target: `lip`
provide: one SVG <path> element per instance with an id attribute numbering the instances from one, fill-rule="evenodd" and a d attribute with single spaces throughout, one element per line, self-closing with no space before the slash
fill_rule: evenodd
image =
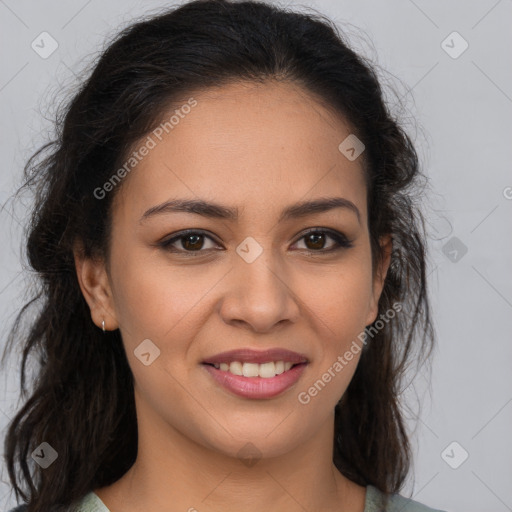
<path id="1" fill-rule="evenodd" d="M 271 378 L 253 377 L 247 377 L 235 375 L 227 371 L 220 370 L 209 364 L 203 362 L 202 366 L 212 377 L 221 386 L 235 395 L 245 398 L 256 399 L 269 399 L 279 395 L 293 386 L 300 378 L 308 363 L 305 362 L 297 364 L 288 370 Z"/>
<path id="2" fill-rule="evenodd" d="M 248 348 L 244 348 L 223 352 L 206 358 L 203 363 L 213 364 L 228 363 L 236 361 L 243 363 L 255 363 L 262 364 L 267 362 L 278 361 L 291 362 L 295 364 L 302 363 L 309 363 L 308 359 L 305 355 L 285 349 L 279 348 L 275 348 L 259 351 Z M 264 379 L 268 381 L 273 379 Z"/>

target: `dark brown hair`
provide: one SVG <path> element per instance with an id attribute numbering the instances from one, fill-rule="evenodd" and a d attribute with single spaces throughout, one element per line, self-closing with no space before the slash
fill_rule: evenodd
<path id="1" fill-rule="evenodd" d="M 137 430 L 132 378 L 119 330 L 103 333 L 91 320 L 90 311 L 79 287 L 73 257 L 73 243 L 82 240 L 86 256 L 108 257 L 112 202 L 120 186 L 100 200 L 93 194 L 121 165 L 130 149 L 154 128 L 172 103 L 194 92 L 240 80 L 256 81 L 279 80 L 294 82 L 349 122 L 366 147 L 362 157 L 367 187 L 369 229 L 374 270 L 382 255 L 378 237 L 390 233 L 393 239 L 392 259 L 379 304 L 379 320 L 383 326 L 369 334 L 352 381 L 335 409 L 334 463 L 343 475 L 363 486 L 371 484 L 386 493 L 400 491 L 410 468 L 411 450 L 400 401 L 404 377 L 416 348 L 418 364 L 428 360 L 435 342 L 426 287 L 426 251 L 423 215 L 415 203 L 421 177 L 417 154 L 408 135 L 388 110 L 375 68 L 353 50 L 333 22 L 320 15 L 299 13 L 256 1 L 197 0 L 138 22 L 121 31 L 105 50 L 56 120 L 56 137 L 32 156 L 25 167 L 26 187 L 36 194 L 26 245 L 29 264 L 37 275 L 37 290 L 17 316 L 6 346 L 22 343 L 21 388 L 24 403 L 10 423 L 5 439 L 5 459 L 16 497 L 29 502 L 29 512 L 67 509 L 87 492 L 114 483 L 131 467 L 137 455 Z M 30 454 L 41 442 L 48 442 L 58 453 L 58 459 L 45 470 L 32 462 Z M 28 355 L 37 355 L 36 371 L 27 393 L 26 366 Z M 21 329 L 21 320 L 36 305 L 37 311 L 27 330 Z M 381 319 L 399 302 L 403 310 L 391 318 Z"/>

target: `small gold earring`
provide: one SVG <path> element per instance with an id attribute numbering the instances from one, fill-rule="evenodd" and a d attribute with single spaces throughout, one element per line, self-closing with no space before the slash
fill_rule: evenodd
<path id="1" fill-rule="evenodd" d="M 104 334 L 105 332 L 105 322 L 103 318 L 102 323 L 102 328 Z"/>

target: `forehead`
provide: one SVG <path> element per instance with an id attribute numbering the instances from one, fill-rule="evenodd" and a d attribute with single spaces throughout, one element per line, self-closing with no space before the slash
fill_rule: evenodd
<path id="1" fill-rule="evenodd" d="M 240 204 L 249 215 L 254 211 L 272 209 L 278 205 L 321 196 L 341 195 L 359 205 L 364 215 L 366 203 L 366 192 L 361 158 L 351 161 L 337 148 L 351 133 L 351 129 L 341 116 L 326 108 L 300 86 L 289 82 L 249 83 L 243 82 L 210 89 L 189 95 L 196 103 L 184 101 L 183 105 L 195 105 L 180 109 L 179 104 L 162 116 L 162 124 L 144 138 L 134 148 L 151 147 L 124 180 L 120 192 L 120 206 L 126 215 L 142 213 L 145 209 L 170 198 L 208 199 L 235 206 Z"/>

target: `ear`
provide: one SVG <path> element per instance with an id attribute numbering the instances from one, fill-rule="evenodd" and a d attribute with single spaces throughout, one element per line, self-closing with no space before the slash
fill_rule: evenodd
<path id="1" fill-rule="evenodd" d="M 78 281 L 83 295 L 90 308 L 92 321 L 101 329 L 103 320 L 105 323 L 105 330 L 114 330 L 118 328 L 118 323 L 114 305 L 113 296 L 104 261 L 100 259 L 93 259 L 84 255 L 83 245 L 80 241 L 75 242 L 73 252 Z"/>
<path id="2" fill-rule="evenodd" d="M 388 269 L 391 261 L 392 243 L 392 238 L 390 234 L 380 237 L 380 244 L 383 253 L 382 258 L 377 266 L 373 282 L 373 289 L 368 316 L 365 325 L 370 325 L 376 320 L 378 313 L 378 304 L 383 288 Z"/>

